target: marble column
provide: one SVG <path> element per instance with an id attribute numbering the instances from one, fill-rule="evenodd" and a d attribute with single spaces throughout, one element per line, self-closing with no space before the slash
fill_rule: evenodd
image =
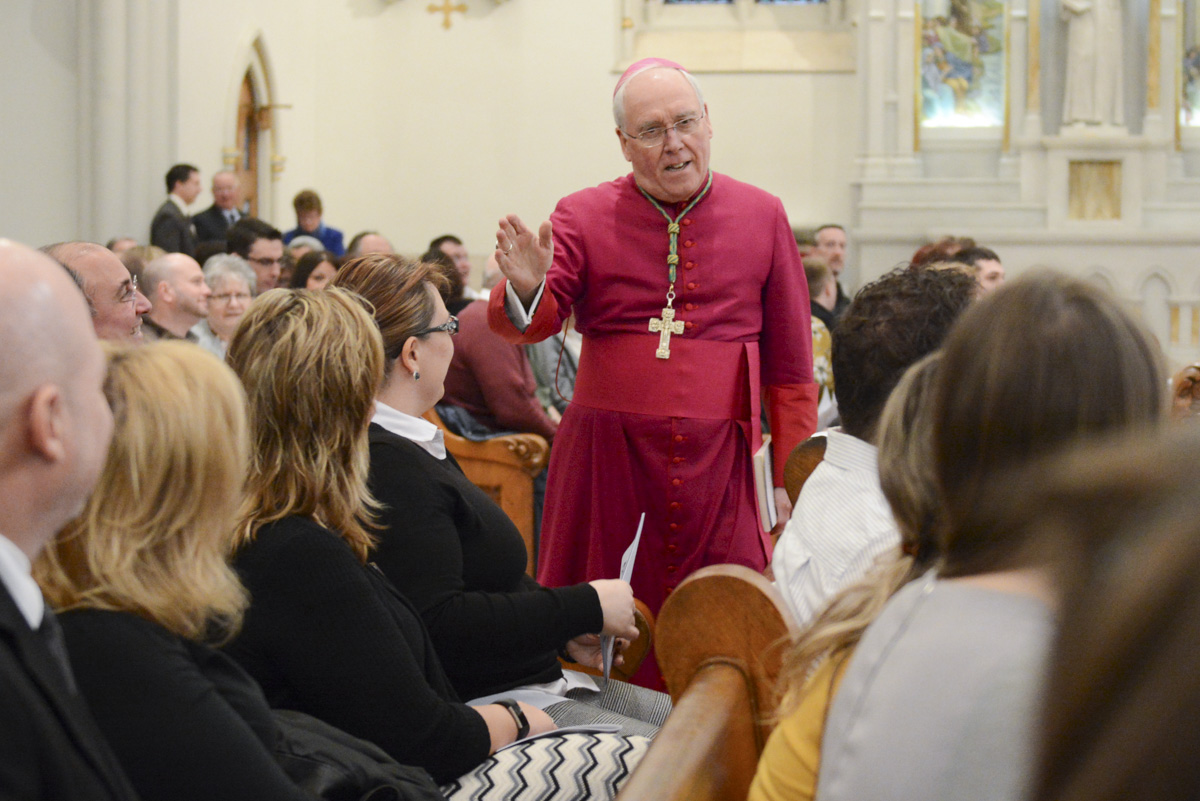
<path id="1" fill-rule="evenodd" d="M 172 122 L 175 116 L 174 55 L 174 0 L 81 0 L 79 7 L 79 83 L 80 235 L 102 242 L 115 235 L 127 235 L 146 242 L 150 218 L 167 191 L 161 183 L 176 148 Z"/>

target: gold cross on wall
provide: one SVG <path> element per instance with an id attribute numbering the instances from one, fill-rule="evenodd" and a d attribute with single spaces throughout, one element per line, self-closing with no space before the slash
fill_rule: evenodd
<path id="1" fill-rule="evenodd" d="M 445 29 L 450 29 L 452 24 L 451 19 L 451 14 L 456 11 L 465 14 L 468 9 L 467 5 L 464 3 L 453 4 L 450 0 L 443 0 L 441 5 L 430 4 L 427 9 L 430 14 L 440 13 L 444 14 L 444 19 L 442 25 Z"/>
<path id="2" fill-rule="evenodd" d="M 651 318 L 649 322 L 649 332 L 660 332 L 660 342 L 655 354 L 658 359 L 670 359 L 670 339 L 672 334 L 683 334 L 685 327 L 683 321 L 674 321 L 675 310 L 669 306 L 662 310 L 662 318 Z"/>

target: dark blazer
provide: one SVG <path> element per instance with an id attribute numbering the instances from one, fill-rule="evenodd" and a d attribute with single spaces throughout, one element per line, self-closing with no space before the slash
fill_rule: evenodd
<path id="1" fill-rule="evenodd" d="M 136 801 L 137 797 L 99 731 L 81 696 L 68 690 L 57 662 L 27 623 L 4 586 L 0 582 L 0 798 L 22 801 L 40 799 L 47 801 Z"/>
<path id="2" fill-rule="evenodd" d="M 162 248 L 169 253 L 180 252 L 195 258 L 197 241 L 196 231 L 190 220 L 172 200 L 168 199 L 158 209 L 151 224 L 150 235 L 151 244 Z"/>
<path id="3" fill-rule="evenodd" d="M 214 205 L 192 217 L 192 222 L 195 228 L 197 238 L 199 242 L 220 241 L 224 244 L 229 225 L 223 211 Z"/>

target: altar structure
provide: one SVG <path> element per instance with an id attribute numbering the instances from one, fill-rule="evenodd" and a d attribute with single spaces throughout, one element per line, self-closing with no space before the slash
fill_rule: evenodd
<path id="1" fill-rule="evenodd" d="M 859 16 L 858 78 L 863 125 L 855 188 L 852 258 L 864 282 L 907 260 L 918 246 L 946 235 L 968 235 L 999 252 L 1011 275 L 1043 264 L 1092 280 L 1113 291 L 1139 313 L 1162 343 L 1173 366 L 1200 358 L 1200 49 L 1196 46 L 1198 3 L 1167 0 L 862 0 Z M 1093 35 L 1091 50 L 1077 48 L 1078 35 Z M 1100 28 L 1118 24 L 1115 47 Z M 1103 107 L 1099 112 L 1080 102 L 1080 92 Z M 1092 61 L 1071 63 L 1079 51 Z"/>

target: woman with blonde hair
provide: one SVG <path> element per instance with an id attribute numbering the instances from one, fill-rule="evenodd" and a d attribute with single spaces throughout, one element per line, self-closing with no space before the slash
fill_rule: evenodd
<path id="1" fill-rule="evenodd" d="M 443 377 L 454 352 L 454 331 L 437 327 L 435 319 L 451 320 L 433 289 L 441 280 L 433 266 L 386 254 L 372 254 L 347 263 L 337 277 L 336 285 L 360 293 L 372 306 L 385 348 L 384 380 L 376 397 L 370 430 L 370 488 L 382 505 L 376 564 L 419 610 L 450 681 L 464 699 L 488 697 L 516 690 L 538 693 L 539 703 L 560 726 L 596 722 L 619 723 L 624 733 L 653 735 L 671 710 L 667 695 L 623 682 L 609 682 L 602 692 L 593 677 L 560 668 L 559 652 L 592 667 L 601 667 L 599 636 L 636 637 L 632 588 L 624 580 L 598 580 L 560 588 L 544 588 L 526 574 L 527 553 L 523 538 L 506 514 L 487 494 L 470 482 L 441 442 L 438 427 L 422 418 L 443 396 Z"/>
<path id="2" fill-rule="evenodd" d="M 114 437 L 100 480 L 82 513 L 49 545 L 35 567 L 36 578 L 59 615 L 78 686 L 141 798 L 147 801 L 230 799 L 311 799 L 284 774 L 272 755 L 277 733 L 272 715 L 256 683 L 230 659 L 210 646 L 230 637 L 240 624 L 248 597 L 227 561 L 240 502 L 248 452 L 243 395 L 235 375 L 215 358 L 192 344 L 166 342 L 133 349 L 110 349 L 105 391 L 114 415 Z"/>
<path id="3" fill-rule="evenodd" d="M 934 563 L 938 548 L 933 533 L 938 503 L 929 457 L 931 448 L 931 388 L 940 366 L 940 352 L 934 352 L 908 369 L 889 397 L 878 426 L 879 470 L 882 489 L 895 518 L 901 537 L 901 548 L 883 557 L 867 576 L 838 593 L 786 653 L 780 680 L 781 703 L 777 713 L 778 723 L 763 752 L 749 795 L 750 801 L 806 801 L 815 795 L 822 736 L 827 713 L 855 647 L 866 629 L 897 590 L 924 574 Z"/>
<path id="4" fill-rule="evenodd" d="M 553 732 L 555 725 L 541 710 L 509 698 L 478 706 L 463 705 L 448 679 L 416 609 L 369 561 L 380 506 L 367 490 L 368 427 L 384 372 L 385 354 L 380 334 L 362 299 L 337 287 L 324 291 L 274 290 L 259 297 L 244 319 L 229 348 L 229 362 L 243 382 L 249 401 L 252 455 L 235 563 L 253 599 L 241 631 L 226 649 L 260 682 L 272 706 L 303 711 L 375 744 L 401 763 L 425 767 L 454 796 L 493 786 L 497 794 L 527 784 L 532 796 L 548 798 L 608 797 L 645 750 L 648 740 L 605 734 L 573 734 L 525 743 L 489 759 L 489 755 L 526 735 Z M 448 331 L 449 317 L 437 299 L 439 317 L 431 323 Z M 550 755 L 550 769 L 534 755 L 540 748 Z"/>

